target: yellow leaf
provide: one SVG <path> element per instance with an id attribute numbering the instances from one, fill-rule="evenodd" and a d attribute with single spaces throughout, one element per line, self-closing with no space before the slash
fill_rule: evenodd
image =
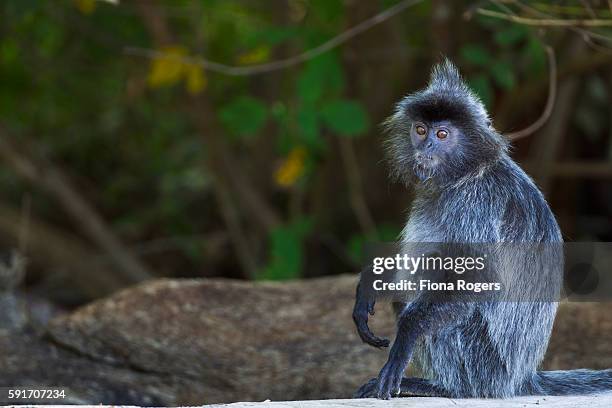
<path id="1" fill-rule="evenodd" d="M 96 7 L 96 0 L 73 0 L 76 7 L 82 14 L 89 15 L 93 13 Z"/>
<path id="2" fill-rule="evenodd" d="M 284 187 L 289 187 L 295 184 L 298 179 L 303 175 L 305 168 L 305 162 L 307 154 L 306 150 L 300 146 L 292 150 L 275 173 L 275 180 L 278 185 Z"/>
<path id="3" fill-rule="evenodd" d="M 186 86 L 187 91 L 191 94 L 197 94 L 203 91 L 206 87 L 207 83 L 207 79 L 203 70 L 201 67 L 195 64 L 189 64 L 185 66 Z"/>
<path id="4" fill-rule="evenodd" d="M 180 59 L 185 58 L 187 53 L 184 47 L 180 46 L 170 46 L 162 49 L 160 51 L 162 55 L 153 59 L 151 65 L 151 67 L 148 78 L 148 84 L 154 88 L 172 85 L 181 80 L 186 64 Z"/>
<path id="5" fill-rule="evenodd" d="M 270 48 L 266 46 L 261 46 L 252 50 L 241 55 L 237 59 L 237 63 L 244 65 L 255 64 L 264 62 L 268 60 L 270 55 Z"/>

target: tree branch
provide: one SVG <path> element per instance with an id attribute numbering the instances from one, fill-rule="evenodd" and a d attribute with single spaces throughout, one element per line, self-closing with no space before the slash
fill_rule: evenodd
<path id="1" fill-rule="evenodd" d="M 77 238 L 63 232 L 40 220 L 29 216 L 28 223 L 30 232 L 27 243 L 28 251 L 27 258 L 39 265 L 47 273 L 56 270 L 68 270 L 68 279 L 79 288 L 86 297 L 95 298 L 111 293 L 123 287 L 127 284 L 125 277 L 117 273 L 115 269 L 106 267 L 101 263 L 96 261 L 96 253 L 87 246 L 81 243 Z M 20 219 L 22 212 L 0 204 L 0 242 L 7 247 L 14 247 L 21 238 L 22 226 Z"/>
<path id="2" fill-rule="evenodd" d="M 569 161 L 556 163 L 551 166 L 550 172 L 552 176 L 563 178 L 580 178 L 603 179 L 612 179 L 612 163 L 603 161 L 599 162 L 577 161 Z M 527 168 L 531 170 L 532 169 L 539 166 L 539 164 L 527 164 Z"/>
<path id="3" fill-rule="evenodd" d="M 230 163 L 231 156 L 218 133 L 214 121 L 215 114 L 208 100 L 202 96 L 197 96 L 190 104 L 188 112 L 192 117 L 193 124 L 198 130 L 206 147 L 205 163 L 212 176 L 214 194 L 220 214 L 230 236 L 234 251 L 245 278 L 254 278 L 257 264 L 253 249 L 247 238 L 247 232 L 242 223 L 238 205 L 245 205 L 249 209 L 254 211 L 253 219 L 262 224 L 265 230 L 269 231 L 276 226 L 280 219 L 261 197 L 245 177 L 243 173 Z M 149 8 L 145 0 L 138 1 L 141 16 L 147 26 L 154 41 L 158 45 L 166 45 L 172 38 L 172 33 L 163 15 L 156 8 Z M 241 200 L 236 200 L 234 196 L 238 196 Z M 234 187 L 235 191 L 231 191 L 230 187 Z"/>
<path id="4" fill-rule="evenodd" d="M 479 8 L 474 11 L 478 14 L 490 17 L 497 18 L 525 25 L 543 27 L 612 27 L 612 19 L 537 19 L 508 14 L 482 8 Z"/>
<path id="5" fill-rule="evenodd" d="M 4 131 L 0 128 L 0 156 L 12 169 L 18 175 L 53 195 L 64 208 L 69 216 L 73 218 L 78 227 L 103 250 L 109 254 L 116 266 L 130 283 L 135 283 L 153 277 L 148 270 L 138 259 L 128 252 L 102 218 L 86 200 L 79 194 L 59 168 L 50 162 L 42 159 L 36 160 L 31 157 L 20 152 Z"/>
<path id="6" fill-rule="evenodd" d="M 397 4 L 343 32 L 326 42 L 301 54 L 284 59 L 261 64 L 248 66 L 232 66 L 207 60 L 201 57 L 175 57 L 169 56 L 162 52 L 150 49 L 139 47 L 124 47 L 124 54 L 143 57 L 152 59 L 159 58 L 175 59 L 185 63 L 198 65 L 202 68 L 209 71 L 232 76 L 244 76 L 260 74 L 285 69 L 312 59 L 343 44 L 358 35 L 383 22 L 396 15 L 411 6 L 415 5 L 425 0 L 403 0 Z"/>
<path id="7" fill-rule="evenodd" d="M 341 155 L 348 181 L 349 197 L 352 208 L 363 233 L 370 236 L 376 233 L 376 226 L 367 204 L 363 191 L 360 171 L 357 162 L 353 145 L 351 140 L 345 137 L 339 137 Z"/>
<path id="8" fill-rule="evenodd" d="M 541 135 L 542 137 L 535 138 L 534 142 L 531 147 L 529 156 L 533 163 L 537 163 L 538 167 L 534 169 L 533 175 L 545 193 L 549 191 L 552 179 L 552 170 L 558 158 L 562 144 L 563 139 L 567 132 L 568 124 L 572 116 L 575 105 L 576 95 L 579 91 L 580 83 L 579 78 L 575 77 L 571 77 L 560 84 L 558 98 L 552 113 L 552 119 L 547 124 L 545 130 Z M 566 54 L 571 58 L 585 48 L 585 43 L 576 38 L 574 38 Z"/>
<path id="9" fill-rule="evenodd" d="M 547 91 L 547 85 L 538 79 L 533 79 L 516 88 L 513 92 L 506 95 L 499 105 L 495 115 L 497 123 L 508 126 L 508 122 L 511 117 L 517 117 L 524 113 L 529 106 L 524 101 L 536 100 L 541 97 Z M 560 83 L 569 78 L 587 73 L 612 63 L 612 54 L 596 53 L 597 54 L 588 53 L 582 53 L 579 55 L 575 55 L 562 66 L 558 68 L 557 82 Z"/>
<path id="10" fill-rule="evenodd" d="M 602 46 L 593 42 L 593 39 L 601 40 L 609 43 L 612 42 L 612 38 L 608 36 L 595 32 L 581 28 L 572 26 L 569 26 L 568 29 L 575 33 L 579 34 L 588 45 L 595 50 L 610 53 L 610 47 L 606 46 Z M 555 18 L 552 15 L 545 13 L 518 0 L 512 0 L 513 5 L 514 4 L 522 10 L 528 13 L 544 18 Z M 491 0 L 497 5 L 507 11 L 508 13 L 512 14 L 509 8 L 500 3 L 499 0 Z"/>
<path id="11" fill-rule="evenodd" d="M 551 46 L 546 46 L 546 50 L 549 63 L 549 89 L 547 101 L 543 113 L 538 119 L 529 126 L 519 131 L 505 134 L 508 139 L 513 141 L 521 139 L 534 133 L 540 129 L 547 121 L 549 119 L 554 107 L 556 97 L 557 77 L 557 70 L 554 50 Z"/>

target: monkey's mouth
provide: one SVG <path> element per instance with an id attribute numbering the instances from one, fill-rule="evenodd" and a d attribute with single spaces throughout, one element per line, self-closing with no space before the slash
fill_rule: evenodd
<path id="1" fill-rule="evenodd" d="M 430 178 L 435 174 L 435 170 L 438 164 L 438 160 L 435 156 L 418 153 L 415 156 L 415 164 L 414 168 L 415 174 L 419 179 L 419 180 L 424 181 Z"/>
<path id="2" fill-rule="evenodd" d="M 438 160 L 436 156 L 418 153 L 415 155 L 415 159 L 417 166 L 424 168 L 428 168 L 436 166 L 438 164 Z"/>

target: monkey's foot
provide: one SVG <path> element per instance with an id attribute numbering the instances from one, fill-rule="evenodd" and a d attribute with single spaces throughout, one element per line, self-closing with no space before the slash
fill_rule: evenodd
<path id="1" fill-rule="evenodd" d="M 419 378 L 402 378 L 400 386 L 400 390 L 397 396 L 402 397 L 418 396 L 423 397 L 448 397 L 448 393 L 444 392 L 444 390 L 427 380 Z M 357 392 L 353 396 L 353 398 L 378 398 L 378 378 L 373 378 L 360 387 Z"/>
<path id="2" fill-rule="evenodd" d="M 376 396 L 375 389 L 376 391 L 376 386 L 378 382 L 378 378 L 373 378 L 364 384 L 353 394 L 353 398 L 375 398 Z"/>

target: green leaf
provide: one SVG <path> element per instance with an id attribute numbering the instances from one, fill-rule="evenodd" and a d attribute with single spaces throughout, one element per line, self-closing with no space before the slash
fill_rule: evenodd
<path id="1" fill-rule="evenodd" d="M 493 93 L 490 81 L 488 77 L 484 74 L 480 74 L 472 77 L 468 79 L 468 83 L 470 87 L 481 99 L 485 106 L 490 107 L 493 99 Z"/>
<path id="2" fill-rule="evenodd" d="M 37 44 L 41 53 L 45 56 L 50 57 L 56 55 L 61 48 L 64 40 L 65 33 L 60 26 L 54 24 L 50 21 L 45 20 L 41 20 L 39 24 L 36 28 L 36 34 L 39 40 Z"/>
<path id="3" fill-rule="evenodd" d="M 544 48 L 539 40 L 531 37 L 525 49 L 525 52 L 529 61 L 529 65 L 532 72 L 536 73 L 540 73 L 545 71 L 546 63 L 546 54 Z"/>
<path id="4" fill-rule="evenodd" d="M 270 110 L 271 115 L 274 119 L 279 121 L 280 122 L 284 122 L 287 118 L 287 108 L 285 104 L 283 102 L 277 101 L 272 106 Z"/>
<path id="5" fill-rule="evenodd" d="M 502 21 L 501 22 L 499 18 L 476 14 L 474 21 L 479 25 L 490 30 L 497 30 L 501 26 L 512 24 L 512 23 Z"/>
<path id="6" fill-rule="evenodd" d="M 353 261 L 358 264 L 364 262 L 365 255 L 364 250 L 365 245 L 368 241 L 368 236 L 361 234 L 353 235 L 349 240 L 347 246 L 347 252 Z"/>
<path id="7" fill-rule="evenodd" d="M 267 117 L 267 108 L 263 103 L 249 96 L 241 96 L 236 98 L 222 108 L 219 114 L 222 124 L 233 134 L 242 137 L 252 136 L 256 133 L 265 125 Z"/>
<path id="8" fill-rule="evenodd" d="M 377 225 L 378 236 L 378 240 L 384 242 L 395 242 L 401 234 L 402 230 L 398 225 L 384 223 L 378 226 Z"/>
<path id="9" fill-rule="evenodd" d="M 514 87 L 516 82 L 514 73 L 512 70 L 511 65 L 501 61 L 496 63 L 491 66 L 491 74 L 497 85 L 501 87 L 506 90 L 508 90 Z"/>
<path id="10" fill-rule="evenodd" d="M 271 233 L 270 240 L 270 262 L 258 276 L 259 279 L 270 280 L 280 280 L 293 279 L 299 277 L 303 268 L 304 261 L 303 242 L 305 238 L 312 228 L 312 220 L 308 218 L 300 218 L 288 224 L 277 228 Z"/>
<path id="11" fill-rule="evenodd" d="M 311 0 L 310 5 L 312 12 L 319 17 L 322 21 L 336 22 L 343 16 L 344 12 L 344 5 L 342 0 Z"/>
<path id="12" fill-rule="evenodd" d="M 318 113 L 313 106 L 304 105 L 300 107 L 297 114 L 297 123 L 299 130 L 298 134 L 301 140 L 309 147 L 316 149 L 321 149 L 324 145 L 324 141 L 320 135 L 319 122 L 319 117 Z"/>
<path id="13" fill-rule="evenodd" d="M 479 45 L 467 44 L 460 49 L 460 54 L 463 59 L 467 62 L 476 66 L 487 66 L 491 62 L 492 58 L 489 52 L 483 47 Z"/>
<path id="14" fill-rule="evenodd" d="M 277 27 L 272 27 L 256 31 L 251 38 L 245 41 L 247 47 L 255 47 L 263 45 L 274 46 L 278 45 L 290 39 L 297 37 L 299 34 L 299 28 L 290 26 L 284 27 L 281 26 Z"/>
<path id="15" fill-rule="evenodd" d="M 283 102 L 275 102 L 271 108 L 271 115 L 277 123 L 278 131 L 276 141 L 277 149 L 285 156 L 295 145 L 295 139 L 294 132 L 291 131 L 290 123 L 292 120 L 290 113 Z"/>
<path id="16" fill-rule="evenodd" d="M 518 25 L 513 25 L 507 28 L 502 30 L 495 33 L 494 39 L 497 44 L 501 46 L 510 46 L 516 44 L 528 36 L 528 31 L 524 26 Z"/>
<path id="17" fill-rule="evenodd" d="M 333 131 L 343 136 L 356 136 L 364 133 L 368 130 L 369 124 L 368 116 L 365 110 L 361 104 L 355 101 L 345 100 L 336 100 L 325 104 L 321 110 L 322 118 L 327 126 Z"/>
<path id="18" fill-rule="evenodd" d="M 342 91 L 345 85 L 345 78 L 341 66 L 335 53 L 327 53 L 310 61 L 302 71 L 299 76 L 297 82 L 297 91 L 298 95 L 303 102 L 309 103 L 313 103 L 317 101 L 325 94 L 331 95 L 338 94 Z"/>
<path id="19" fill-rule="evenodd" d="M 15 40 L 11 38 L 5 38 L 0 45 L 0 59 L 4 64 L 9 65 L 17 61 L 19 54 L 19 49 L 17 44 Z"/>
<path id="20" fill-rule="evenodd" d="M 366 255 L 365 244 L 381 242 L 395 242 L 398 238 L 402 229 L 390 224 L 383 223 L 383 224 L 376 226 L 376 234 L 358 234 L 351 237 L 347 245 L 347 252 L 353 261 L 357 263 L 363 262 Z"/>

